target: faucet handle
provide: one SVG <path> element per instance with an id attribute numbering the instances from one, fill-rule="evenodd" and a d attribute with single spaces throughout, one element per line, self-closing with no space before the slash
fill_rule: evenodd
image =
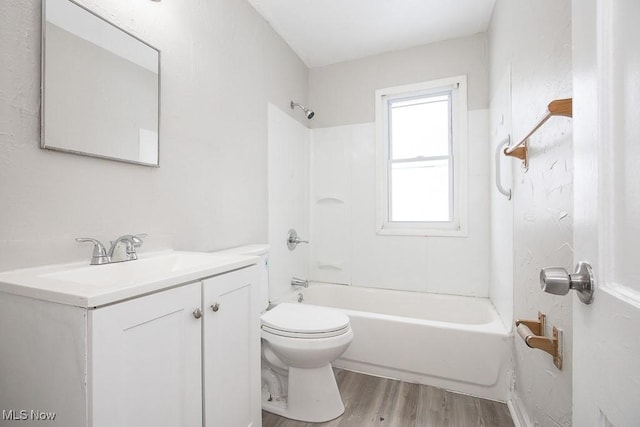
<path id="1" fill-rule="evenodd" d="M 290 229 L 287 235 L 287 245 L 288 249 L 292 251 L 296 248 L 298 244 L 305 243 L 309 244 L 309 240 L 304 240 L 299 237 L 295 229 Z"/>
<path id="2" fill-rule="evenodd" d="M 75 238 L 76 242 L 83 243 L 90 243 L 94 244 L 93 252 L 91 261 L 91 265 L 98 265 L 105 264 L 109 263 L 109 258 L 107 254 L 106 250 L 102 243 L 96 239 L 90 238 Z"/>
<path id="3" fill-rule="evenodd" d="M 132 241 L 134 247 L 140 247 L 144 243 L 143 240 L 145 238 L 149 235 L 145 233 L 141 233 L 141 234 L 132 235 L 131 237 L 131 241 Z"/>

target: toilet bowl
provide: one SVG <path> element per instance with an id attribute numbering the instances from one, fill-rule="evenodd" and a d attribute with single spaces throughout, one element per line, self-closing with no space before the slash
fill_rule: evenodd
<path id="1" fill-rule="evenodd" d="M 282 303 L 263 314 L 261 327 L 263 375 L 263 409 L 291 419 L 308 422 L 324 422 L 340 416 L 345 410 L 330 363 L 342 355 L 353 339 L 348 316 L 339 311 L 328 308 L 300 304 Z"/>

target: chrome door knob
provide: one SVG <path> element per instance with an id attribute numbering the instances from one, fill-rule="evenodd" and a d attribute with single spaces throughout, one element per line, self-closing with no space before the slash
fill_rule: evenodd
<path id="1" fill-rule="evenodd" d="M 571 275 L 566 269 L 559 267 L 546 267 L 540 270 L 540 284 L 543 291 L 551 294 L 560 295 L 566 295 L 572 289 L 577 291 L 580 301 L 586 304 L 590 304 L 593 300 L 593 296 L 595 288 L 595 278 L 591 266 L 585 262 L 579 262 L 576 267 L 576 271 Z"/>
<path id="2" fill-rule="evenodd" d="M 196 319 L 200 319 L 202 316 L 202 310 L 199 308 L 198 308 L 193 311 L 193 315 Z"/>
<path id="3" fill-rule="evenodd" d="M 219 303 L 215 303 L 211 305 L 211 307 L 212 311 L 216 312 L 218 311 L 220 306 Z"/>
<path id="4" fill-rule="evenodd" d="M 569 292 L 571 280 L 569 272 L 565 268 L 557 267 L 546 267 L 541 269 L 540 274 L 540 284 L 543 291 L 547 293 L 558 295 L 565 295 Z"/>

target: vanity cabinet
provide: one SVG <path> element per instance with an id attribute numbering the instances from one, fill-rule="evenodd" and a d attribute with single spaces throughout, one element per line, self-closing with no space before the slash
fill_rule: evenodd
<path id="1" fill-rule="evenodd" d="M 261 425 L 260 342 L 260 326 L 259 309 L 256 303 L 257 292 L 254 291 L 256 277 L 254 270 L 237 271 L 228 277 L 219 276 L 203 280 L 203 348 L 204 414 L 205 426 L 214 426 L 255 427 Z"/>
<path id="2" fill-rule="evenodd" d="M 261 426 L 259 308 L 257 304 L 258 267 L 253 265 L 232 271 L 96 308 L 82 308 L 0 292 L 0 414 L 3 418 L 0 424 L 19 419 L 23 411 L 43 411 L 56 412 L 55 420 L 45 423 L 52 426 L 90 426 L 94 427 L 131 426 L 173 427 L 178 426 Z M 27 417 L 19 425 L 37 425 L 42 424 Z"/>
<path id="3" fill-rule="evenodd" d="M 88 348 L 91 362 L 88 387 L 91 394 L 91 417 L 94 427 L 127 426 L 198 426 L 202 424 L 201 375 L 201 320 L 194 317 L 193 312 L 201 306 L 201 283 L 197 282 L 105 307 L 88 311 Z"/>

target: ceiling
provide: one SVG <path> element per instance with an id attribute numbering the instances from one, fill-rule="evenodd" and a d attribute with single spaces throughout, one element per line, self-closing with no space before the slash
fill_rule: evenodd
<path id="1" fill-rule="evenodd" d="M 317 67 L 390 51 L 398 50 L 487 31 L 495 0 L 248 0 L 309 67 Z"/>

